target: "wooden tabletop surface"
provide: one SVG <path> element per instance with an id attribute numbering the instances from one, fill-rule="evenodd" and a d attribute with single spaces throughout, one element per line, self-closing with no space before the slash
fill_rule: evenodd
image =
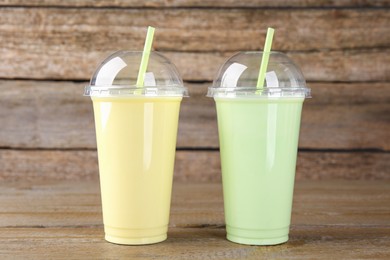
<path id="1" fill-rule="evenodd" d="M 286 244 L 275 246 L 248 246 L 232 243 L 226 240 L 223 213 L 223 205 L 221 183 L 174 183 L 169 233 L 167 241 L 158 244 L 145 246 L 122 246 L 109 243 L 104 240 L 101 210 L 99 185 L 97 180 L 85 181 L 46 181 L 28 182 L 3 182 L 0 186 L 0 258 L 33 259 L 71 258 L 82 259 L 204 259 L 390 259 L 390 181 L 297 181 L 295 191 L 290 239 Z"/>

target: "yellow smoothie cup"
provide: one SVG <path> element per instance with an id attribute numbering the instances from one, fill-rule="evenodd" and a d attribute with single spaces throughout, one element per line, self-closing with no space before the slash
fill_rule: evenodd
<path id="1" fill-rule="evenodd" d="M 172 182 L 180 104 L 183 96 L 187 96 L 187 89 L 183 87 L 183 82 L 174 65 L 164 56 L 156 52 L 151 52 L 142 88 L 136 85 L 139 66 L 143 52 L 119 51 L 110 56 L 98 67 L 85 91 L 85 96 L 90 96 L 93 102 L 98 153 L 100 182 L 105 236 L 106 240 L 113 243 L 130 245 L 149 244 L 160 242 L 166 239 L 169 219 Z"/>

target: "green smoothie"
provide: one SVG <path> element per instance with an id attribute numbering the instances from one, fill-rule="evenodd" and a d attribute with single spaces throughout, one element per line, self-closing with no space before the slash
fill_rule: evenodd
<path id="1" fill-rule="evenodd" d="M 257 245 L 271 245 L 286 242 L 288 239 L 293 193 L 296 162 L 301 112 L 304 97 L 232 97 L 214 97 L 216 104 L 217 111 L 222 170 L 225 217 L 228 240 L 239 243 Z"/>

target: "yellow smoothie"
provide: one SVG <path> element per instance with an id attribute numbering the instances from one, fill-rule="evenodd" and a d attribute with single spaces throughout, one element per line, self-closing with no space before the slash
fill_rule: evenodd
<path id="1" fill-rule="evenodd" d="M 183 97 L 158 97 L 133 96 L 129 97 L 92 97 L 94 111 L 98 153 L 103 212 L 103 218 L 106 241 L 121 244 L 147 244 L 160 242 L 166 239 L 169 219 L 171 192 L 180 104 Z"/>

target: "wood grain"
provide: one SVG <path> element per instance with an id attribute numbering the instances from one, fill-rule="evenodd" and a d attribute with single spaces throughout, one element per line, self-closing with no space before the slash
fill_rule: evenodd
<path id="1" fill-rule="evenodd" d="M 7 181 L 34 180 L 38 179 L 49 180 L 89 180 L 98 178 L 98 161 L 96 151 L 84 151 L 72 150 L 68 151 L 54 150 L 0 150 L 0 180 Z M 333 179 L 356 180 L 390 180 L 390 153 L 358 152 L 298 152 L 296 179 L 301 180 L 326 180 Z M 221 182 L 221 176 L 220 155 L 218 151 L 180 151 L 176 151 L 175 171 L 174 180 L 184 182 Z"/>
<path id="2" fill-rule="evenodd" d="M 2 80 L 0 84 L 0 117 L 1 121 L 0 142 L 0 147 L 16 148 L 75 149 L 95 149 L 96 146 L 91 99 L 82 96 L 83 88 L 87 83 L 58 82 L 50 81 L 14 81 Z M 390 150 L 390 119 L 390 98 L 389 83 L 357 83 L 349 84 L 309 83 L 313 93 L 313 98 L 305 101 L 302 117 L 301 133 L 299 146 L 303 148 L 320 149 L 373 149 Z M 214 102 L 211 98 L 205 97 L 209 83 L 204 84 L 186 84 L 189 88 L 191 97 L 183 99 L 179 123 L 178 148 L 218 148 L 218 137 L 217 122 Z"/>
<path id="3" fill-rule="evenodd" d="M 389 227 L 357 227 L 353 226 L 333 227 L 313 226 L 309 227 L 293 227 L 290 233 L 290 241 L 286 244 L 270 247 L 262 247 L 248 246 L 231 243 L 225 239 L 225 229 L 209 227 L 199 229 L 181 228 L 170 229 L 168 233 L 169 238 L 165 242 L 149 246 L 118 246 L 104 241 L 103 229 L 99 227 L 66 228 L 13 228 L 1 229 L 0 242 L 0 253 L 3 257 L 36 259 L 61 259 L 65 257 L 75 259 L 170 259 L 222 259 L 226 260 L 235 259 L 314 259 L 326 260 L 330 257 L 336 259 L 380 259 L 387 260 L 390 253 Z"/>
<path id="4" fill-rule="evenodd" d="M 25 227 L 72 227 L 70 228 L 102 226 L 100 191 L 98 180 L 80 181 L 65 181 L 39 180 L 28 181 L 24 180 L 17 182 L 2 182 L 0 186 L 2 192 L 0 198 L 2 209 L 0 217 L 0 228 Z M 388 226 L 388 219 L 390 196 L 389 190 L 390 188 L 389 181 L 359 181 L 325 180 L 320 182 L 316 181 L 297 181 L 295 186 L 292 219 L 292 225 L 307 226 L 315 225 L 324 226 Z M 222 188 L 221 183 L 186 183 L 174 182 L 173 187 L 172 202 L 170 218 L 170 227 L 189 228 L 199 228 L 203 225 L 214 227 L 223 227 L 224 223 Z M 360 210 L 363 204 L 365 211 Z"/>
<path id="5" fill-rule="evenodd" d="M 245 246 L 229 242 L 225 239 L 223 212 L 222 190 L 220 184 L 192 184 L 174 183 L 168 241 L 151 246 L 130 247 L 114 245 L 104 241 L 98 183 L 94 181 L 82 182 L 25 182 L 1 183 L 0 201 L 2 206 L 2 213 L 0 217 L 0 255 L 4 257 L 38 259 L 47 258 L 95 258 L 116 259 L 120 258 L 145 259 L 228 259 L 327 259 L 331 258 L 344 259 L 387 259 L 390 253 L 390 227 L 388 221 L 390 197 L 389 182 L 343 182 L 339 181 L 309 182 L 296 182 L 291 230 L 289 242 L 280 246 L 266 247 Z"/>
<path id="6" fill-rule="evenodd" d="M 288 56 L 300 67 L 307 81 L 338 82 L 383 81 L 390 81 L 390 66 L 387 65 L 390 63 L 390 49 L 385 48 L 383 49 L 372 49 L 354 50 L 336 51 L 326 50 L 319 52 L 315 51 L 311 52 L 287 52 Z M 196 81 L 212 81 L 215 77 L 219 68 L 233 53 L 216 53 L 162 52 L 178 67 L 181 74 L 185 80 Z"/>
<path id="7" fill-rule="evenodd" d="M 154 42 L 156 50 L 162 51 L 175 62 L 186 80 L 212 80 L 219 66 L 234 52 L 241 50 L 258 50 L 262 48 L 260 42 L 264 41 L 266 27 L 260 24 L 275 27 L 277 34 L 272 49 L 290 52 L 290 56 L 300 65 L 308 80 L 319 81 L 390 81 L 389 61 L 390 29 L 388 25 L 390 14 L 386 9 L 345 9 L 339 10 L 327 9 L 301 10 L 279 9 L 165 9 L 161 10 L 149 9 L 121 9 L 33 8 L 0 8 L 0 41 L 2 45 L 0 52 L 3 61 L 0 66 L 0 77 L 5 78 L 66 79 L 88 79 L 97 65 L 109 54 L 120 49 L 142 50 L 147 25 L 153 25 L 158 28 Z"/>
<path id="8" fill-rule="evenodd" d="M 31 6 L 66 7 L 127 7 L 131 8 L 136 7 L 146 7 L 150 8 L 167 7 L 233 7 L 237 8 L 248 7 L 327 7 L 370 7 L 374 6 L 379 7 L 383 7 L 390 6 L 390 2 L 387 0 L 325 0 L 244 0 L 237 1 L 233 0 L 216 0 L 212 1 L 192 0 L 172 0 L 168 1 L 164 0 L 151 0 L 147 1 L 131 0 L 69 0 L 65 1 L 57 0 L 0 0 L 0 6 Z"/>

